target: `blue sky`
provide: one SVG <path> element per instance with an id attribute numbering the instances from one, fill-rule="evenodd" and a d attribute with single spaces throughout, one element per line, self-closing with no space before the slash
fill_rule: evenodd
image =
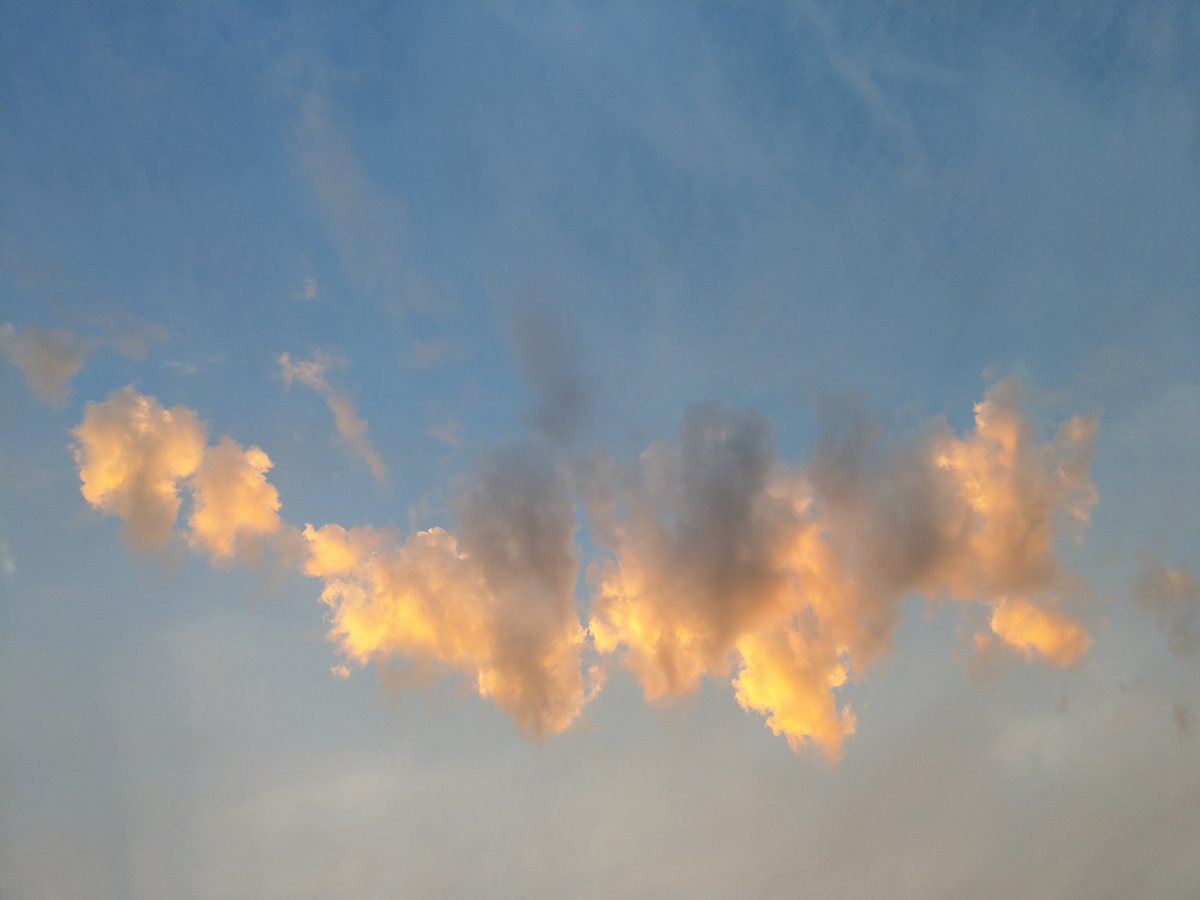
<path id="1" fill-rule="evenodd" d="M 0 893 L 17 897 L 731 896 L 1182 896 L 1198 889 L 1200 736 L 1195 572 L 1200 563 L 1200 16 L 1190 3 L 876 4 L 6 4 L 0 12 L 0 350 L 0 497 L 5 575 L 0 614 Z M 1004 393 L 1019 378 L 1039 496 L 1014 474 L 1005 488 L 1052 516 L 1054 571 L 1029 599 L 1087 632 L 1087 654 L 1054 665 L 1045 646 L 981 664 L 973 635 L 1006 641 L 994 614 L 1033 581 L 982 562 L 967 603 L 954 602 L 962 567 L 888 582 L 885 650 L 849 650 L 850 679 L 831 694 L 858 722 L 828 755 L 816 737 L 797 754 L 731 686 L 756 631 L 736 617 L 759 601 L 704 576 L 712 555 L 777 534 L 739 506 L 740 489 L 761 506 L 804 482 L 817 531 L 875 585 L 878 557 L 942 501 L 902 479 L 941 427 L 969 446 L 978 402 Z M 527 739 L 527 699 L 481 696 L 479 675 L 434 652 L 434 676 L 397 686 L 329 640 L 330 621 L 305 524 L 394 527 L 396 546 L 432 528 L 447 528 L 490 603 L 520 622 L 561 579 L 570 614 L 545 627 L 588 627 L 581 664 L 604 670 L 603 686 L 566 728 Z M 149 550 L 123 534 L 142 509 L 80 495 L 84 422 L 123 387 L 194 412 L 213 448 L 223 435 L 268 454 L 280 525 L 257 562 L 243 528 L 234 555 L 209 561 L 220 539 L 190 523 L 204 475 L 188 469 L 176 529 Z M 638 594 L 642 612 L 713 628 L 703 676 L 656 700 L 639 652 L 603 592 Z M 1099 413 L 1087 473 L 1053 468 L 1071 456 L 1056 427 Z M 1092 483 L 1097 496 L 1083 542 L 1074 541 L 1066 495 Z M 610 654 L 596 643 L 605 624 L 623 635 Z M 422 666 L 393 647 L 392 664 Z"/>

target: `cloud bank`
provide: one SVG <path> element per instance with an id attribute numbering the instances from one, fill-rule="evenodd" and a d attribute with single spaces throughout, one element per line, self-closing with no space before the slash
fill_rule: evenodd
<path id="1" fill-rule="evenodd" d="M 830 426 L 807 465 L 779 459 L 773 422 L 761 413 L 710 403 L 690 408 L 674 437 L 651 444 L 631 468 L 598 466 L 584 506 L 600 557 L 589 568 L 593 592 L 583 622 L 574 600 L 579 569 L 577 483 L 543 446 L 503 445 L 482 457 L 472 484 L 455 502 L 459 526 L 415 531 L 306 524 L 298 563 L 305 575 L 322 580 L 330 638 L 343 658 L 338 674 L 368 663 L 425 677 L 457 674 L 511 717 L 521 731 L 537 739 L 569 729 L 602 686 L 608 665 L 623 664 L 654 703 L 694 691 L 703 677 L 730 678 L 736 700 L 799 753 L 813 747 L 831 761 L 841 757 L 858 720 L 837 689 L 874 671 L 888 651 L 907 596 L 980 604 L 990 625 L 974 637 L 980 653 L 1006 647 L 1013 656 L 1066 669 L 1084 658 L 1092 639 L 1068 608 L 1084 591 L 1054 549 L 1062 529 L 1080 540 L 1097 497 L 1089 473 L 1099 415 L 1073 417 L 1041 443 L 1021 409 L 1021 383 L 1010 377 L 991 386 L 975 408 L 975 427 L 960 437 L 940 418 L 899 440 L 886 440 L 874 420 L 854 409 Z M 187 543 L 216 563 L 254 554 L 258 542 L 297 533 L 283 522 L 266 452 L 225 437 L 212 447 L 196 414 L 184 407 L 168 409 L 128 386 L 88 409 L 75 434 L 84 498 L 104 512 L 121 516 L 132 544 L 151 547 L 171 539 L 184 491 L 191 494 Z M 1196 591 L 1174 591 L 1177 578 L 1153 575 L 1144 591 L 1154 609 L 1185 607 Z M 294 364 L 284 355 L 284 370 L 319 391 L 327 390 L 322 360 Z"/>

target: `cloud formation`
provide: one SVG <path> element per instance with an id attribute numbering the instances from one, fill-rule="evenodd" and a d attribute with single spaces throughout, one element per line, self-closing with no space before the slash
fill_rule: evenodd
<path id="1" fill-rule="evenodd" d="M 358 416 L 354 403 L 348 396 L 337 391 L 329 384 L 326 374 L 329 369 L 346 365 L 345 361 L 318 351 L 311 360 L 292 362 L 289 354 L 285 352 L 280 356 L 279 361 L 286 385 L 290 387 L 294 379 L 298 380 L 320 394 L 335 417 L 336 428 L 351 450 L 367 464 L 377 481 L 382 482 L 386 479 L 386 468 L 369 437 L 367 420 Z"/>
<path id="2" fill-rule="evenodd" d="M 767 716 L 767 724 L 798 750 L 811 744 L 835 760 L 855 727 L 854 712 L 836 702 L 835 690 L 850 677 L 862 677 L 890 645 L 904 596 L 912 592 L 991 605 L 991 632 L 982 641 L 1000 640 L 1027 656 L 1058 666 L 1074 666 L 1091 643 L 1085 629 L 1058 609 L 1057 593 L 1071 588 L 1055 550 L 1057 519 L 1076 531 L 1086 525 L 1096 494 L 1088 474 L 1097 422 L 1095 414 L 1067 421 L 1051 443 L 1038 444 L 1020 409 L 1020 382 L 1010 378 L 993 385 L 976 408 L 975 430 L 960 438 L 940 419 L 904 444 L 883 443 L 875 422 L 853 411 L 845 427 L 821 440 L 811 464 L 795 468 L 776 458 L 774 428 L 764 415 L 709 404 L 689 410 L 674 441 L 653 444 L 619 492 L 620 519 L 600 523 L 612 558 L 601 567 L 589 626 L 600 651 L 619 653 L 652 701 L 694 690 L 702 676 L 732 677 L 738 702 Z"/>
<path id="3" fill-rule="evenodd" d="M 1180 658 L 1192 656 L 1200 644 L 1200 582 L 1185 564 L 1174 570 L 1167 568 L 1143 550 L 1139 555 L 1139 571 L 1135 580 L 1133 596 L 1136 604 L 1150 615 L 1166 637 L 1169 651 Z"/>
<path id="4" fill-rule="evenodd" d="M 504 445 L 481 458 L 472 486 L 456 499 L 457 529 L 431 528 L 403 536 L 394 529 L 305 525 L 299 562 L 305 574 L 323 581 L 330 636 L 345 660 L 334 671 L 375 662 L 383 674 L 408 665 L 417 675 L 460 674 L 534 739 L 568 729 L 602 685 L 606 660 L 621 660 L 653 703 L 694 691 L 705 676 L 731 679 L 736 699 L 799 752 L 811 747 L 837 761 L 858 720 L 837 692 L 848 680 L 864 678 L 889 649 L 906 595 L 982 604 L 991 626 L 974 637 L 982 654 L 1002 645 L 1023 658 L 1063 668 L 1077 664 L 1092 643 L 1085 627 L 1061 608 L 1080 582 L 1064 570 L 1055 549 L 1060 523 L 1080 538 L 1097 495 L 1088 475 L 1098 416 L 1072 418 L 1043 444 L 1021 412 L 1020 382 L 1007 378 L 988 389 L 971 431 L 960 437 L 939 418 L 901 441 L 884 441 L 876 423 L 853 407 L 831 420 L 810 464 L 797 466 L 778 459 L 774 424 L 762 413 L 707 402 L 686 412 L 676 437 L 652 444 L 614 486 L 595 476 L 587 494 L 592 540 L 608 554 L 590 570 L 594 587 L 585 630 L 575 604 L 579 520 L 568 471 L 535 445 Z M 203 424 L 185 406 L 169 409 L 127 387 L 88 409 L 75 433 L 84 497 L 99 509 L 122 516 L 132 543 L 150 547 L 170 540 L 184 491 L 193 494 L 187 542 L 216 563 L 254 555 L 260 541 L 297 533 L 283 522 L 266 452 L 228 437 L 209 447 Z M 1195 603 L 1195 581 L 1162 572 L 1145 576 L 1144 603 L 1171 613 Z M 284 355 L 285 373 L 327 392 L 322 359 L 294 364 Z M 614 467 L 596 464 L 592 476 L 613 475 Z M 583 671 L 593 648 L 602 659 Z"/>
<path id="5" fill-rule="evenodd" d="M 266 453 L 256 446 L 245 448 L 226 435 L 217 446 L 208 448 L 192 479 L 193 509 L 188 520 L 190 530 L 189 541 L 193 547 L 205 549 L 213 559 L 232 559 L 240 549 L 252 549 L 255 539 L 277 533 L 281 525 L 278 513 L 280 505 L 277 489 L 266 480 L 266 474 L 273 465 Z"/>
<path id="6" fill-rule="evenodd" d="M 586 700 L 580 660 L 585 636 L 572 602 L 577 565 L 573 535 L 578 523 L 564 479 L 549 463 L 517 448 L 504 448 L 483 458 L 474 489 L 460 500 L 461 529 L 458 537 L 441 528 L 419 531 L 401 542 L 395 532 L 333 525 L 303 529 L 309 547 L 304 571 L 326 581 L 321 600 L 330 607 L 330 637 L 351 662 L 359 664 L 402 658 L 423 669 L 444 668 L 467 675 L 482 696 L 491 698 L 525 733 L 537 738 L 565 730 L 578 716 Z"/>

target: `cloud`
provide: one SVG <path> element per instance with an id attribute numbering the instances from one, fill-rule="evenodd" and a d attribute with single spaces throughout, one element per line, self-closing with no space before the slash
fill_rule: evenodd
<path id="1" fill-rule="evenodd" d="M 124 537 L 137 547 L 144 549 L 163 545 L 170 540 L 180 507 L 179 484 L 201 467 L 206 445 L 206 428 L 193 411 L 181 405 L 167 410 L 153 397 L 143 396 L 129 386 L 112 392 L 106 402 L 88 402 L 81 424 L 72 432 L 76 438 L 75 457 L 80 470 L 82 496 L 95 508 L 122 517 Z"/>
<path id="2" fill-rule="evenodd" d="M 400 657 L 423 669 L 444 667 L 469 677 L 478 691 L 512 717 L 521 731 L 536 738 L 564 731 L 578 716 L 590 694 L 585 692 L 580 660 L 585 636 L 573 607 L 572 594 L 577 567 L 573 535 L 578 522 L 563 478 L 550 464 L 514 447 L 493 452 L 482 460 L 474 489 L 459 501 L 462 524 L 459 537 L 439 528 L 416 532 L 401 542 L 393 532 L 331 525 L 303 530 L 310 548 L 304 571 L 327 582 L 321 599 L 330 607 L 330 636 L 350 662 L 361 664 Z"/>
<path id="3" fill-rule="evenodd" d="M 279 359 L 286 386 L 290 386 L 293 380 L 298 380 L 320 394 L 335 417 L 336 428 L 351 450 L 367 464 L 377 481 L 382 482 L 386 479 L 386 468 L 369 437 L 367 420 L 358 416 L 353 402 L 348 396 L 333 389 L 326 377 L 326 372 L 331 368 L 345 366 L 345 361 L 318 351 L 311 360 L 292 362 L 288 353 L 283 353 Z"/>
<path id="4" fill-rule="evenodd" d="M 580 348 L 558 313 L 548 304 L 528 304 L 520 310 L 515 326 L 515 341 L 522 375 L 539 394 L 539 404 L 530 416 L 530 423 L 553 441 L 565 442 L 573 437 L 589 412 L 591 401 L 589 385 L 580 368 Z"/>
<path id="5" fill-rule="evenodd" d="M 1185 564 L 1174 570 L 1168 569 L 1143 550 L 1139 555 L 1139 571 L 1134 582 L 1133 595 L 1135 603 L 1150 615 L 1167 639 L 1169 652 L 1179 657 L 1188 657 L 1195 653 L 1200 641 L 1200 586 L 1195 576 Z"/>
<path id="6" fill-rule="evenodd" d="M 850 677 L 863 677 L 890 645 L 904 596 L 912 592 L 990 605 L 994 635 L 1026 656 L 1061 666 L 1076 664 L 1091 642 L 1083 626 L 1059 611 L 1057 593 L 1075 588 L 1055 552 L 1058 521 L 1077 534 L 1086 525 L 1096 493 L 1088 474 L 1098 417 L 1084 416 L 1065 422 L 1051 443 L 1038 444 L 1020 409 L 1020 383 L 1010 377 L 992 386 L 976 409 L 975 430 L 960 438 L 939 418 L 905 442 L 884 442 L 876 423 L 856 409 L 840 407 L 841 428 L 830 422 L 809 466 L 791 466 L 777 459 L 773 425 L 761 414 L 706 404 L 686 413 L 676 440 L 654 444 L 642 455 L 640 471 L 626 478 L 615 503 L 601 511 L 596 532 L 612 556 L 598 571 L 589 627 L 601 652 L 618 653 L 653 701 L 694 690 L 704 675 L 732 677 L 738 702 L 767 716 L 767 724 L 796 750 L 812 745 L 836 760 L 856 723 L 853 711 L 836 703 L 836 689 Z"/>
<path id="7" fill-rule="evenodd" d="M 56 329 L 47 330 L 36 324 L 29 324 L 23 333 L 18 333 L 10 322 L 0 327 L 0 347 L 11 363 L 23 371 L 39 398 L 50 404 L 59 404 L 69 394 L 69 383 L 74 374 L 80 370 L 93 344 L 79 339 L 69 331 Z"/>
<path id="8" fill-rule="evenodd" d="M 0 326 L 0 348 L 12 363 L 23 371 L 39 398 L 52 405 L 60 404 L 70 392 L 70 380 L 82 367 L 88 355 L 99 346 L 111 346 L 128 358 L 144 359 L 149 341 L 165 339 L 166 331 L 161 325 L 134 320 L 119 332 L 111 330 L 103 337 L 77 335 L 66 329 L 46 329 L 35 323 L 29 324 L 20 334 L 10 322 Z"/>
<path id="9" fill-rule="evenodd" d="M 1020 410 L 1020 383 L 1008 378 L 988 388 L 970 431 L 959 437 L 939 418 L 897 441 L 885 441 L 877 424 L 854 405 L 828 404 L 822 416 L 825 432 L 809 465 L 793 465 L 778 459 L 774 424 L 762 413 L 707 402 L 686 411 L 676 436 L 648 446 L 635 469 L 622 473 L 599 457 L 572 476 L 535 444 L 504 445 L 482 456 L 472 486 L 454 501 L 459 527 L 418 530 L 403 538 L 393 529 L 307 525 L 301 535 L 280 520 L 278 491 L 265 479 L 272 462 L 258 446 L 244 447 L 228 436 L 210 448 L 195 413 L 125 389 L 88 408 L 75 434 L 84 496 L 96 507 L 122 516 L 133 543 L 147 547 L 170 539 L 184 489 L 193 494 L 188 543 L 217 562 L 254 554 L 260 540 L 293 537 L 302 545 L 296 557 L 306 575 L 323 580 L 330 635 L 344 658 L 336 673 L 375 661 L 387 682 L 401 663 L 421 677 L 458 672 L 535 739 L 568 729 L 603 683 L 605 658 L 622 660 L 652 703 L 694 691 L 705 676 L 730 678 L 736 699 L 799 753 L 811 747 L 836 762 L 857 725 L 856 714 L 837 693 L 849 680 L 865 678 L 890 648 L 904 598 L 912 593 L 978 604 L 990 613 L 990 631 L 974 635 L 981 654 L 1007 645 L 1015 656 L 1064 668 L 1078 664 L 1092 643 L 1085 627 L 1061 609 L 1080 586 L 1055 553 L 1059 522 L 1078 538 L 1097 496 L 1088 473 L 1098 417 L 1073 418 L 1042 444 Z M 586 496 L 592 539 L 605 553 L 589 570 L 595 587 L 585 630 L 573 601 L 579 567 L 574 489 Z M 294 364 L 283 355 L 284 374 L 327 394 L 326 357 Z M 583 672 L 589 634 L 602 662 Z M 1158 574 L 1145 583 L 1174 585 L 1180 580 Z M 1181 596 L 1194 600 L 1194 578 Z"/>
<path id="10" fill-rule="evenodd" d="M 273 463 L 257 445 L 245 449 L 226 435 L 217 446 L 208 448 L 192 479 L 194 507 L 188 521 L 192 546 L 206 550 L 213 559 L 231 559 L 250 542 L 257 538 L 275 534 L 282 526 L 278 513 L 280 505 L 277 489 L 265 479 Z"/>
<path id="11" fill-rule="evenodd" d="M 1005 600 L 997 604 L 991 618 L 991 630 L 1005 642 L 1019 650 L 1030 660 L 1037 656 L 1058 667 L 1070 667 L 1077 663 L 1090 647 L 1092 640 L 1082 626 L 1058 612 L 1042 608 L 1022 600 Z"/>

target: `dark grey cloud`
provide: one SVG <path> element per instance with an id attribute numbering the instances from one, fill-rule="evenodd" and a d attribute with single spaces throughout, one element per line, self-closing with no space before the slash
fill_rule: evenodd
<path id="1" fill-rule="evenodd" d="M 547 302 L 531 302 L 519 308 L 514 325 L 514 341 L 522 376 L 538 394 L 538 403 L 528 416 L 529 423 L 554 442 L 565 443 L 575 437 L 590 411 L 592 403 L 592 387 L 581 366 L 582 346 L 576 335 L 568 327 L 560 312 Z"/>

